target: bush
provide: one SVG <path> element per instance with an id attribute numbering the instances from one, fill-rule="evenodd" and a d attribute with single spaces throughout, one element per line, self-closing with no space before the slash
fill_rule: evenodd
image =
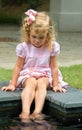
<path id="1" fill-rule="evenodd" d="M 6 24 L 4 23 L 10 24 L 14 24 L 19 25 L 21 21 L 21 18 L 20 17 L 12 16 L 5 15 L 3 14 L 4 15 L 0 15 L 0 24 Z"/>
<path id="2" fill-rule="evenodd" d="M 40 10 L 40 12 L 43 5 L 43 7 L 46 6 L 49 2 L 49 0 L 15 0 L 17 1 L 13 0 L 2 0 L 4 1 L 0 0 L 1 1 L 1 5 L 0 8 L 1 6 L 0 11 L 0 23 L 1 23 L 5 24 L 3 23 L 11 24 L 20 24 L 23 13 L 24 12 L 29 9 L 31 8 L 36 10 Z"/>

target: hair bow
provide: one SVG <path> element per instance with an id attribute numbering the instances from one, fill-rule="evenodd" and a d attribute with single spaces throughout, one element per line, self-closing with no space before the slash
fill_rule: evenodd
<path id="1" fill-rule="evenodd" d="M 27 23 L 29 25 L 31 25 L 34 20 L 35 22 L 35 17 L 37 13 L 37 11 L 35 11 L 31 9 L 29 10 L 24 13 L 28 16 Z"/>

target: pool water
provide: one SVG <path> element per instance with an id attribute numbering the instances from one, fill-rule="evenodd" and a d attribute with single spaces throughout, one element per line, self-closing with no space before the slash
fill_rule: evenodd
<path id="1" fill-rule="evenodd" d="M 0 117 L 0 130 L 82 130 L 82 124 L 77 123 L 77 124 L 75 123 L 74 125 L 74 123 L 70 125 L 66 125 L 61 123 L 62 122 L 59 122 L 55 119 L 49 116 L 46 116 L 48 117 L 43 120 L 29 121 L 25 122 L 21 122 L 21 120 L 17 117 L 12 117 L 14 118 L 8 117 Z"/>

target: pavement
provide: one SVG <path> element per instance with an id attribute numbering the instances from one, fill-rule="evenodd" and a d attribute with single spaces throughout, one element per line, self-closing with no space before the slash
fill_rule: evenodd
<path id="1" fill-rule="evenodd" d="M 59 55 L 57 57 L 59 67 L 60 66 L 69 66 L 73 65 L 82 64 L 82 32 L 58 32 L 57 37 L 57 41 L 60 45 L 61 47 L 61 51 Z M 14 66 L 16 61 L 17 55 L 16 57 L 15 49 L 17 44 L 20 43 L 20 27 L 18 26 L 0 25 L 0 68 L 13 69 Z"/>

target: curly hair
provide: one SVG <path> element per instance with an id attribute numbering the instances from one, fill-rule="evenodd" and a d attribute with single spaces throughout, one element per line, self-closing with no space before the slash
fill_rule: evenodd
<path id="1" fill-rule="evenodd" d="M 37 15 L 35 17 L 35 21 L 33 21 L 33 23 L 29 25 L 27 23 L 28 16 L 27 16 L 23 19 L 22 24 L 23 25 L 21 29 L 22 33 L 21 38 L 22 42 L 30 43 L 30 32 L 31 30 L 35 30 L 36 32 L 41 33 L 43 30 L 43 32 L 47 31 L 47 36 L 46 41 L 44 47 L 45 45 L 48 49 L 52 49 L 53 47 L 53 42 L 54 42 L 56 38 L 56 34 L 54 24 L 53 24 L 51 19 L 47 13 L 45 12 L 37 12 Z"/>

